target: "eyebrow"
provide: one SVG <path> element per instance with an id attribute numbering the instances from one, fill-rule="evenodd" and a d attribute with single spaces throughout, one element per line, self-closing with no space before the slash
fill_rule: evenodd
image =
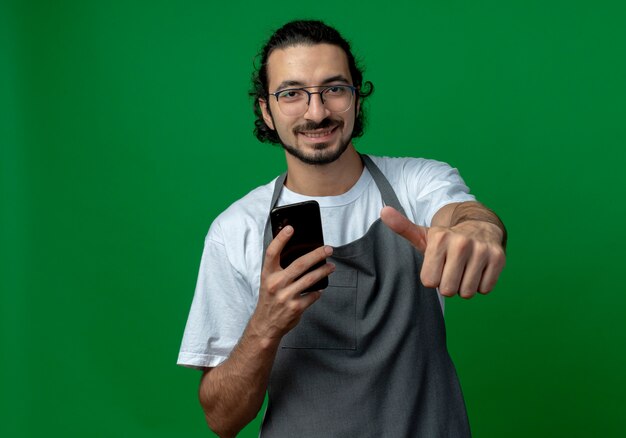
<path id="1" fill-rule="evenodd" d="M 325 79 L 318 85 L 326 85 L 331 83 L 342 82 L 349 85 L 350 81 L 343 75 L 339 74 Z M 293 87 L 306 87 L 306 84 L 302 82 L 294 80 L 287 80 L 280 83 L 276 89 L 277 90 L 282 90 L 286 88 Z"/>

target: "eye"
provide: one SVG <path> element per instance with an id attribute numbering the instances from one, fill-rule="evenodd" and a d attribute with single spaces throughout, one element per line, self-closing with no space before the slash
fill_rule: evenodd
<path id="1" fill-rule="evenodd" d="M 333 87 L 329 87 L 324 90 L 324 94 L 328 96 L 333 96 L 333 97 L 337 96 L 341 96 L 345 94 L 347 92 L 348 88 L 344 86 L 331 86 Z"/>
<path id="2" fill-rule="evenodd" d="M 298 100 L 303 98 L 305 93 L 301 90 L 297 89 L 286 89 L 286 90 L 279 91 L 277 95 L 278 99 L 285 101 L 293 101 Z"/>

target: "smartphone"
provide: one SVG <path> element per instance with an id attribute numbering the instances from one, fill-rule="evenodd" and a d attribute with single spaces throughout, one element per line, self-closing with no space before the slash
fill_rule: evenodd
<path id="1" fill-rule="evenodd" d="M 283 249 L 280 255 L 280 264 L 282 268 L 285 268 L 298 258 L 324 245 L 319 204 L 315 201 L 304 202 L 276 207 L 270 213 L 272 231 L 274 238 L 286 225 L 290 225 L 294 228 L 294 233 Z M 309 292 L 324 289 L 328 286 L 328 278 L 326 277 L 302 292 Z M 326 261 L 323 261 L 311 267 L 307 272 L 314 270 L 324 265 Z"/>

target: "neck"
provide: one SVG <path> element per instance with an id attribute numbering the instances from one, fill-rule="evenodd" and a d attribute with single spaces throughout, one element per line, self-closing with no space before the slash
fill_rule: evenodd
<path id="1" fill-rule="evenodd" d="M 363 164 L 361 158 L 352 145 L 349 145 L 345 152 L 335 161 L 331 163 L 322 165 L 312 165 L 306 164 L 286 152 L 288 170 L 285 184 L 291 191 L 308 196 L 336 196 L 347 192 L 357 182 L 361 175 L 363 170 Z"/>

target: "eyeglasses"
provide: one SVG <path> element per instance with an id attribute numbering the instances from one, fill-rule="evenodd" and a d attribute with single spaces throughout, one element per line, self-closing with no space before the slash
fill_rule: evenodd
<path id="1" fill-rule="evenodd" d="M 299 116 L 306 113 L 311 100 L 311 96 L 315 94 L 319 94 L 323 105 L 330 111 L 336 113 L 342 113 L 348 111 L 353 104 L 356 87 L 348 85 L 333 85 L 325 87 L 319 86 L 293 88 L 281 90 L 269 94 L 276 98 L 280 111 L 286 116 Z M 316 88 L 321 90 L 312 92 L 306 89 Z"/>

